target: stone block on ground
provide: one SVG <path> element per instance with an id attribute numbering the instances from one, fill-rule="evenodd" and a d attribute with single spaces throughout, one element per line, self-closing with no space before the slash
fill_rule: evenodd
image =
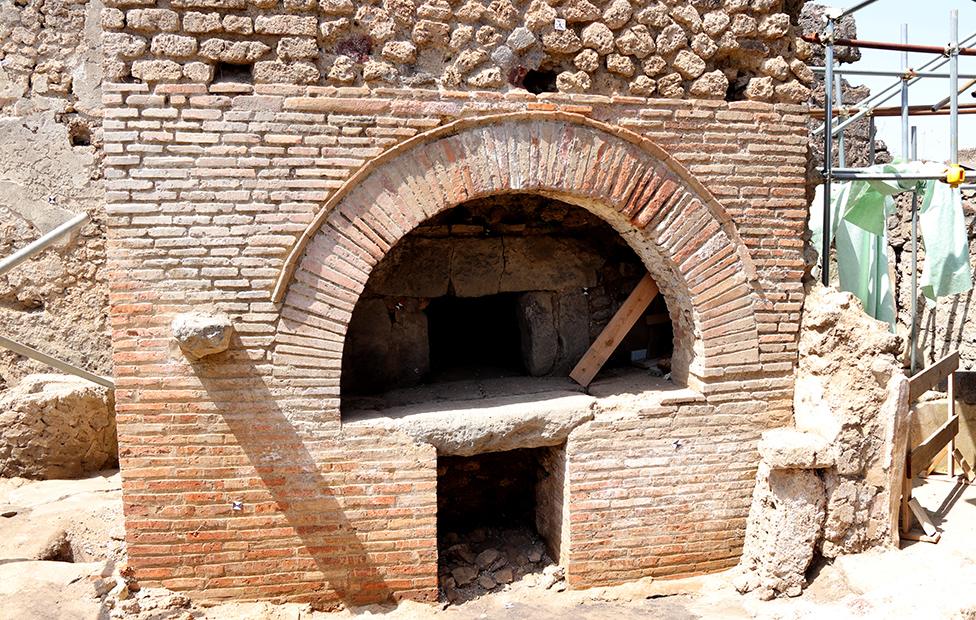
<path id="1" fill-rule="evenodd" d="M 118 459 L 113 390 L 73 376 L 50 374 L 28 375 L 18 384 L 5 392 L 0 400 L 0 477 L 53 478 L 71 478 L 114 466 Z"/>

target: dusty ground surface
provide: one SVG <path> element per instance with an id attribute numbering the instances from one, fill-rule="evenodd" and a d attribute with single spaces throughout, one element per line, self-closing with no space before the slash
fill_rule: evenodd
<path id="1" fill-rule="evenodd" d="M 915 492 L 944 534 L 939 544 L 911 543 L 900 550 L 845 556 L 819 567 L 802 597 L 765 602 L 735 592 L 728 573 L 681 581 L 644 581 L 623 586 L 582 591 L 562 591 L 549 580 L 529 575 L 497 591 L 454 606 L 436 607 L 413 603 L 353 609 L 330 614 L 310 611 L 306 605 L 232 604 L 204 607 L 165 591 L 144 589 L 127 597 L 118 595 L 119 582 L 112 575 L 124 557 L 118 473 L 109 472 L 81 480 L 29 482 L 21 480 L 0 480 L 0 600 L 0 617 L 29 620 L 134 618 L 158 620 L 200 618 L 215 620 L 335 620 L 376 618 L 386 620 L 518 618 L 549 620 L 568 618 L 630 620 L 660 618 L 677 620 L 759 618 L 767 619 L 872 618 L 976 618 L 976 508 L 976 486 L 961 485 L 944 477 L 929 478 Z M 60 537 L 67 539 L 67 547 L 45 544 Z"/>

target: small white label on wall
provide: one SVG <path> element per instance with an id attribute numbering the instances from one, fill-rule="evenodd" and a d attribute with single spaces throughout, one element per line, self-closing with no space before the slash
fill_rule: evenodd
<path id="1" fill-rule="evenodd" d="M 559 31 L 566 31 L 566 20 L 562 18 L 556 18 L 554 21 L 554 30 Z"/>

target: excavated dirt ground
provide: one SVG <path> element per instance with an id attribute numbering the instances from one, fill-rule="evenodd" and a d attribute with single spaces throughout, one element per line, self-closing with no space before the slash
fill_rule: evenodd
<path id="1" fill-rule="evenodd" d="M 915 494 L 944 534 L 939 544 L 909 543 L 901 550 L 846 556 L 818 568 L 802 597 L 763 602 L 752 596 L 740 596 L 731 585 L 729 573 L 678 581 L 643 581 L 617 587 L 561 592 L 561 582 L 540 578 L 523 578 L 456 605 L 444 602 L 439 608 L 415 603 L 352 609 L 330 614 L 311 611 L 307 605 L 229 604 L 207 607 L 191 603 L 186 597 L 163 590 L 145 589 L 121 599 L 112 591 L 120 586 L 112 572 L 125 560 L 118 472 L 108 472 L 82 480 L 30 482 L 18 479 L 0 481 L 0 617 L 22 620 L 106 620 L 117 617 L 144 620 L 336 620 L 376 618 L 386 620 L 522 618 L 537 620 L 594 619 L 632 620 L 658 618 L 679 620 L 761 618 L 765 619 L 926 618 L 972 620 L 976 615 L 976 486 L 961 485 L 945 477 L 932 477 L 920 484 Z"/>

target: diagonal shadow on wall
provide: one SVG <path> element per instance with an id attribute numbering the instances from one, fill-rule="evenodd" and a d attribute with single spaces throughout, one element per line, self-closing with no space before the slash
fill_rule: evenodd
<path id="1" fill-rule="evenodd" d="M 294 581 L 309 580 L 309 589 L 300 598 L 324 609 L 339 607 L 338 602 L 349 606 L 393 600 L 393 591 L 375 565 L 346 515 L 335 491 L 336 482 L 328 479 L 265 383 L 270 371 L 257 368 L 235 332 L 229 351 L 192 364 L 196 375 L 273 499 L 273 506 L 263 501 L 249 506 L 246 501 L 238 515 L 248 516 L 280 514 L 301 542 L 292 555 L 276 559 L 279 573 L 294 572 L 295 578 L 282 583 L 282 592 L 295 592 Z M 252 584 L 261 590 L 261 598 L 275 595 L 268 569 L 259 569 L 252 574 L 241 575 L 241 582 Z M 288 534 L 269 531 L 266 539 L 276 539 L 279 544 L 273 545 L 266 540 L 255 540 L 249 547 L 247 555 L 261 556 L 262 549 L 287 545 L 282 539 Z M 316 568 L 321 576 L 309 575 Z"/>

